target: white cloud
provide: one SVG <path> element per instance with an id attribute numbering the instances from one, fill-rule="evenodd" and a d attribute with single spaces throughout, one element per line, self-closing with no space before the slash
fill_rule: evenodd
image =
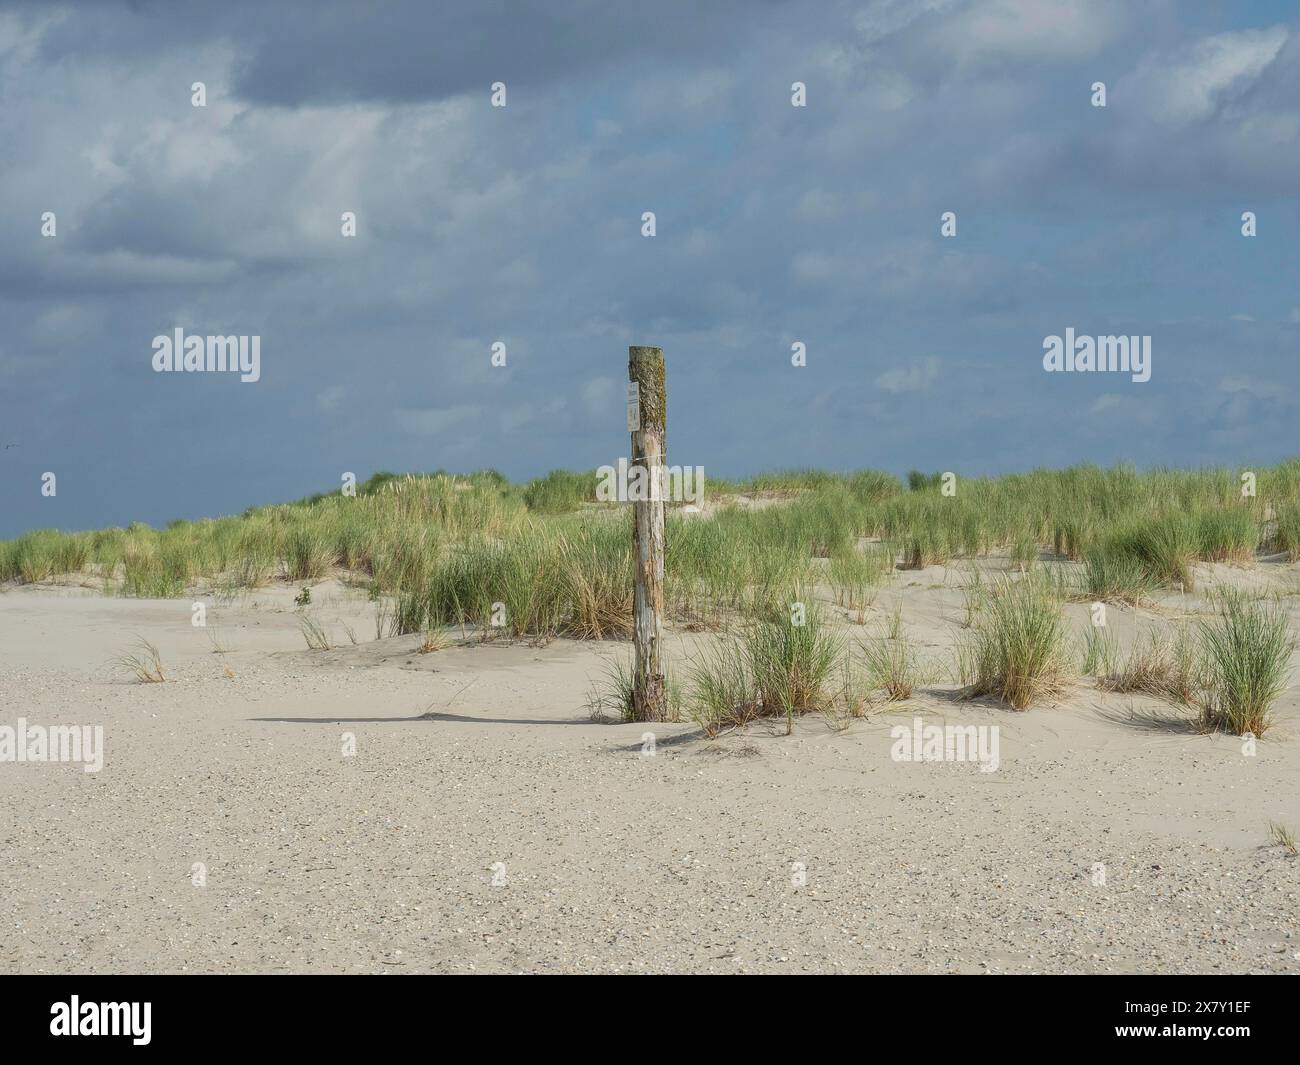
<path id="1" fill-rule="evenodd" d="M 978 0 L 943 21 L 935 31 L 932 39 L 942 48 L 960 59 L 970 61 L 988 57 L 1006 57 L 1035 61 L 1093 55 L 1117 35 L 1123 23 L 1123 9 L 1119 5 L 1101 0 Z"/>
<path id="2" fill-rule="evenodd" d="M 399 408 L 393 412 L 397 424 L 402 430 L 417 435 L 437 435 L 480 416 L 483 409 L 476 405 L 464 405 L 439 409 L 421 409 Z"/>
<path id="3" fill-rule="evenodd" d="M 938 379 L 941 367 L 938 359 L 931 356 L 909 366 L 894 369 L 877 376 L 875 383 L 876 387 L 893 394 L 926 391 Z"/>
<path id="4" fill-rule="evenodd" d="M 75 343 L 87 337 L 98 324 L 98 314 L 82 307 L 68 304 L 55 307 L 41 314 L 32 324 L 28 331 L 29 340 L 40 347 L 53 348 Z"/>
<path id="5" fill-rule="evenodd" d="M 917 20 L 930 13 L 954 7 L 961 0 L 871 0 L 854 15 L 854 26 L 865 44 L 872 44 L 906 28 Z"/>
<path id="6" fill-rule="evenodd" d="M 1111 106 L 1131 106 L 1157 121 L 1179 124 L 1195 121 L 1212 115 L 1233 95 L 1253 84 L 1278 55 L 1289 35 L 1284 27 L 1227 32 L 1203 38 L 1178 53 L 1154 55 L 1145 58 L 1132 75 L 1122 80 Z"/>
<path id="7" fill-rule="evenodd" d="M 1148 431 L 1154 430 L 1161 425 L 1164 419 L 1164 408 L 1161 402 L 1148 396 L 1140 397 L 1115 393 L 1107 393 L 1097 397 L 1088 407 L 1086 416 L 1080 420 L 1081 426 L 1092 435 L 1113 437 L 1118 428 L 1139 426 Z"/>
<path id="8" fill-rule="evenodd" d="M 341 386 L 336 385 L 325 388 L 316 395 L 316 403 L 319 410 L 326 413 L 334 412 L 339 406 L 346 395 L 346 390 Z"/>

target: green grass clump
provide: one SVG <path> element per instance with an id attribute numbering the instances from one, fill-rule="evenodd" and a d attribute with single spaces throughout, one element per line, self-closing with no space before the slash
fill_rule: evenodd
<path id="1" fill-rule="evenodd" d="M 1201 529 L 1196 519 L 1187 513 L 1174 511 L 1155 518 L 1135 521 L 1117 533 L 1108 541 L 1107 550 L 1137 560 L 1151 579 L 1165 586 L 1179 585 L 1185 591 L 1193 591 L 1195 583 L 1193 565 L 1199 555 L 1201 547 Z"/>
<path id="2" fill-rule="evenodd" d="M 1081 562 L 1097 542 L 1097 529 L 1092 515 L 1067 512 L 1055 519 L 1053 530 L 1053 552 L 1058 557 Z"/>
<path id="3" fill-rule="evenodd" d="M 1300 561 L 1300 504 L 1290 503 L 1279 507 L 1276 517 L 1276 524 L 1273 540 L 1276 550 L 1287 553 L 1288 561 Z"/>
<path id="4" fill-rule="evenodd" d="M 523 499 L 530 511 L 548 514 L 571 512 L 596 501 L 597 476 L 594 470 L 582 473 L 566 470 L 555 470 L 542 477 L 528 482 L 523 488 Z"/>
<path id="5" fill-rule="evenodd" d="M 505 540 L 476 538 L 449 547 L 423 582 L 397 590 L 394 632 L 409 633 L 440 625 L 478 625 L 484 638 L 502 636 L 547 639 L 560 635 L 586 639 L 626 638 L 631 632 L 632 594 L 632 561 L 630 529 L 625 521 L 600 519 L 588 523 L 548 524 L 532 521 L 522 526 L 514 538 Z"/>
<path id="6" fill-rule="evenodd" d="M 1118 651 L 1118 640 L 1113 631 L 1105 627 L 1090 624 L 1085 631 L 1082 659 L 1082 674 L 1089 676 L 1109 677 L 1114 672 Z"/>
<path id="7" fill-rule="evenodd" d="M 1238 593 L 1222 594 L 1218 617 L 1200 625 L 1200 651 L 1206 680 L 1200 724 L 1205 731 L 1222 731 L 1262 736 L 1272 724 L 1271 707 L 1289 683 L 1289 662 L 1294 640 L 1285 614 L 1279 607 L 1250 600 Z"/>
<path id="8" fill-rule="evenodd" d="M 1295 831 L 1285 824 L 1270 821 L 1269 830 L 1269 845 L 1281 847 L 1292 857 L 1300 856 L 1300 850 L 1297 846 Z"/>
<path id="9" fill-rule="evenodd" d="M 689 692 L 686 703 L 688 716 L 709 736 L 713 737 L 729 729 L 742 727 L 761 715 L 761 704 L 745 652 L 745 646 L 738 638 L 728 637 L 704 649 L 688 670 Z"/>
<path id="10" fill-rule="evenodd" d="M 934 565 L 945 565 L 950 561 L 955 553 L 949 531 L 941 527 L 931 526 L 918 529 L 903 538 L 903 556 L 902 567 L 908 569 L 920 569 Z"/>
<path id="11" fill-rule="evenodd" d="M 970 684 L 970 696 L 993 695 L 1019 711 L 1060 690 L 1067 675 L 1065 636 L 1059 601 L 1054 589 L 1046 582 L 1032 578 L 1013 580 L 1002 579 L 990 586 L 973 618 L 971 639 L 964 649 L 963 673 Z"/>
<path id="12" fill-rule="evenodd" d="M 309 650 L 327 651 L 332 650 L 332 643 L 326 629 L 319 622 L 304 613 L 299 619 L 300 629 Z"/>
<path id="13" fill-rule="evenodd" d="M 910 492 L 938 491 L 941 485 L 943 476 L 942 472 L 925 473 L 914 469 L 907 474 L 907 485 Z"/>
<path id="14" fill-rule="evenodd" d="M 828 683 L 845 658 L 843 642 L 827 629 L 819 607 L 809 602 L 802 613 L 802 624 L 790 613 L 773 613 L 752 623 L 742 635 L 724 638 L 702 652 L 690 670 L 691 688 L 687 704 L 689 714 L 709 735 L 762 718 L 783 717 L 791 724 L 795 716 L 831 708 L 836 694 Z"/>
<path id="15" fill-rule="evenodd" d="M 882 691 L 887 701 L 902 701 L 910 699 L 915 689 L 924 679 L 922 667 L 916 651 L 908 639 L 900 633 L 895 636 L 883 635 L 874 639 L 859 642 L 859 647 L 862 651 L 867 684 L 870 689 Z"/>
<path id="16" fill-rule="evenodd" d="M 616 720 L 631 721 L 635 719 L 634 695 L 634 665 L 616 657 L 607 664 L 603 684 L 594 684 L 589 692 L 586 705 L 590 718 L 594 721 Z"/>
<path id="17" fill-rule="evenodd" d="M 862 551 L 854 549 L 838 553 L 831 558 L 828 573 L 830 583 L 834 591 L 836 604 L 849 611 L 858 624 L 864 624 L 867 608 L 874 602 L 879 585 L 893 568 L 893 551 L 880 545 L 869 545 Z"/>
<path id="18" fill-rule="evenodd" d="M 1033 536 L 1026 532 L 1020 534 L 1013 543 L 1010 555 L 1011 561 L 1017 565 L 1022 571 L 1027 571 L 1038 562 L 1040 554 L 1040 548 Z"/>
<path id="19" fill-rule="evenodd" d="M 184 544 L 163 539 L 142 538 L 138 533 L 129 536 L 123 552 L 123 580 L 121 594 L 143 598 L 174 598 L 183 594 L 194 571 L 192 554 Z"/>
<path id="20" fill-rule="evenodd" d="M 826 702 L 826 684 L 844 652 L 842 641 L 827 629 L 822 615 L 815 603 L 807 603 L 801 623 L 797 623 L 788 611 L 757 621 L 745 635 L 748 657 L 762 713 L 769 715 L 798 715 L 820 709 Z"/>
<path id="21" fill-rule="evenodd" d="M 1199 545 L 1199 557 L 1205 561 L 1244 563 L 1253 562 L 1260 538 L 1260 530 L 1253 514 L 1248 508 L 1239 504 L 1208 509 L 1200 513 L 1197 518 Z"/>
<path id="22" fill-rule="evenodd" d="M 336 561 L 336 555 L 330 539 L 322 529 L 299 525 L 290 530 L 285 538 L 285 552 L 287 567 L 287 577 L 290 581 L 319 580 L 328 576 Z"/>
<path id="23" fill-rule="evenodd" d="M 1141 559 L 1121 546 L 1103 543 L 1094 547 L 1086 554 L 1081 593 L 1088 599 L 1107 602 L 1118 602 L 1137 605 L 1150 598 L 1157 587 L 1157 582 Z"/>

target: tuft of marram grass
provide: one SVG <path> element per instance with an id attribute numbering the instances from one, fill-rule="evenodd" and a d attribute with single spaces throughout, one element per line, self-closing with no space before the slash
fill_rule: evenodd
<path id="1" fill-rule="evenodd" d="M 752 622 L 742 634 L 723 638 L 700 653 L 690 669 L 691 690 L 687 704 L 689 715 L 711 736 L 729 728 L 740 727 L 758 718 L 785 717 L 791 728 L 793 717 L 830 708 L 837 697 L 829 682 L 845 660 L 843 640 L 828 630 L 818 604 L 808 601 L 800 618 L 787 611 L 773 612 Z"/>
<path id="2" fill-rule="evenodd" d="M 1217 618 L 1199 624 L 1199 652 L 1205 677 L 1200 727 L 1207 731 L 1224 731 L 1239 735 L 1263 735 L 1272 724 L 1272 705 L 1287 687 L 1290 672 L 1289 663 L 1294 641 L 1285 613 L 1277 605 L 1250 600 L 1240 593 L 1228 592 L 1222 594 Z"/>
<path id="3" fill-rule="evenodd" d="M 1012 546 L 1010 556 L 1011 560 L 1023 572 L 1027 571 L 1035 566 L 1040 556 L 1040 546 L 1032 536 L 1027 533 L 1022 533 L 1017 537 Z"/>
<path id="4" fill-rule="evenodd" d="M 830 559 L 829 580 L 834 591 L 836 604 L 848 610 L 857 624 L 864 624 L 867 609 L 874 602 L 879 584 L 893 567 L 893 551 L 880 545 L 869 545 L 864 551 L 853 548 L 837 553 Z"/>
<path id="5" fill-rule="evenodd" d="M 598 480 L 596 471 L 578 472 L 566 470 L 553 470 L 545 476 L 530 481 L 523 489 L 523 499 L 529 510 L 539 513 L 567 513 L 596 502 Z"/>
<path id="6" fill-rule="evenodd" d="M 1200 700 L 1206 683 L 1195 640 L 1187 629 L 1180 627 L 1173 636 L 1151 630 L 1138 637 L 1120 667 L 1108 670 L 1100 679 L 1101 686 L 1110 691 L 1122 693 L 1143 693 L 1167 699 L 1181 706 L 1188 706 Z"/>
<path id="7" fill-rule="evenodd" d="M 1271 845 L 1282 847 L 1293 857 L 1300 855 L 1300 850 L 1297 846 L 1294 830 L 1283 824 L 1276 822 L 1270 822 L 1269 829 L 1269 841 Z"/>
<path id="8" fill-rule="evenodd" d="M 335 550 L 324 532 L 302 525 L 291 529 L 286 539 L 287 577 L 292 581 L 324 579 L 336 562 Z"/>
<path id="9" fill-rule="evenodd" d="M 301 632 L 306 642 L 308 649 L 313 650 L 327 651 L 332 650 L 332 644 L 325 628 L 309 616 L 305 614 L 299 618 Z"/>
<path id="10" fill-rule="evenodd" d="M 871 698 L 871 681 L 847 654 L 841 663 L 837 680 L 832 697 L 823 707 L 822 714 L 833 731 L 841 732 L 846 730 L 854 720 L 866 717 Z"/>
<path id="11" fill-rule="evenodd" d="M 1082 673 L 1087 676 L 1095 676 L 1105 679 L 1114 674 L 1118 651 L 1118 639 L 1113 631 L 1104 626 L 1090 624 L 1085 631 L 1082 654 Z"/>
<path id="12" fill-rule="evenodd" d="M 1260 537 L 1259 527 L 1250 509 L 1238 504 L 1205 509 L 1198 516 L 1199 557 L 1204 560 L 1218 562 L 1249 563 L 1254 560 Z"/>
<path id="13" fill-rule="evenodd" d="M 1285 503 L 1278 508 L 1272 541 L 1275 548 L 1286 553 L 1290 562 L 1300 561 L 1300 503 Z"/>
<path id="14" fill-rule="evenodd" d="M 915 688 L 923 681 L 924 675 L 918 655 L 908 639 L 901 635 L 893 637 L 883 635 L 876 638 L 857 642 L 862 654 L 867 682 L 871 689 L 883 691 L 887 701 L 903 701 L 911 698 Z"/>
<path id="15" fill-rule="evenodd" d="M 1147 574 L 1162 585 L 1179 587 L 1184 591 L 1194 591 L 1195 579 L 1193 566 L 1201 550 L 1201 529 L 1195 517 L 1183 511 L 1171 511 L 1157 517 L 1137 520 L 1114 535 L 1108 543 L 1112 551 L 1129 555 L 1139 561 Z"/>
<path id="16" fill-rule="evenodd" d="M 597 722 L 622 721 L 626 722 L 635 720 L 634 695 L 634 664 L 616 658 L 607 663 L 602 682 L 593 684 L 586 699 L 586 708 L 591 719 Z M 667 721 L 672 722 L 680 721 L 682 716 L 682 693 L 670 670 L 666 679 L 668 711 Z"/>
<path id="17" fill-rule="evenodd" d="M 800 624 L 787 611 L 759 620 L 745 633 L 746 653 L 762 712 L 766 715 L 799 715 L 821 709 L 827 701 L 826 685 L 844 653 L 843 641 L 827 629 L 819 607 L 814 602 L 807 602 Z"/>
<path id="18" fill-rule="evenodd" d="M 451 639 L 445 630 L 437 628 L 430 628 L 425 631 L 422 641 L 417 649 L 417 653 L 424 654 L 433 653 L 443 649 L 449 645 Z M 353 644 L 357 642 L 353 633 L 345 626 Z"/>
<path id="19" fill-rule="evenodd" d="M 689 693 L 686 704 L 688 716 L 711 738 L 729 729 L 742 727 L 761 715 L 761 704 L 746 656 L 744 644 L 737 636 L 727 636 L 710 646 L 705 647 L 688 668 Z"/>
<path id="20" fill-rule="evenodd" d="M 1064 625 L 1056 590 L 1046 582 L 1029 576 L 1020 580 L 1000 579 L 990 586 L 973 621 L 972 634 L 963 651 L 963 669 L 971 697 L 993 695 L 1017 710 L 1024 710 L 1044 698 L 1060 691 L 1069 673 Z"/>
<path id="21" fill-rule="evenodd" d="M 119 667 L 135 677 L 142 683 L 160 683 L 166 681 L 158 648 L 142 636 L 137 636 L 136 650 L 129 649 L 118 656 L 115 662 Z"/>
<path id="22" fill-rule="evenodd" d="M 1139 557 L 1113 544 L 1099 544 L 1090 549 L 1086 555 L 1081 594 L 1091 600 L 1139 605 L 1150 598 L 1158 584 Z"/>

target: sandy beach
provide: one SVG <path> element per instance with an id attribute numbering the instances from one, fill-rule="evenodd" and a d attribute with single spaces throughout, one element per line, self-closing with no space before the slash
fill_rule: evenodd
<path id="1" fill-rule="evenodd" d="M 313 614 L 331 635 L 334 650 L 306 650 L 289 586 L 260 589 L 224 602 L 201 596 L 166 601 L 107 597 L 72 584 L 12 587 L 0 594 L 0 724 L 103 725 L 104 768 L 32 762 L 0 765 L 0 970 L 8 972 L 858 972 L 917 973 L 1300 972 L 1300 862 L 1269 841 L 1269 822 L 1300 822 L 1300 694 L 1292 686 L 1277 705 L 1277 724 L 1248 756 L 1238 736 L 1196 734 L 1166 702 L 1101 691 L 1087 679 L 1029 712 L 956 696 L 957 684 L 939 679 L 902 704 L 881 703 L 841 732 L 820 715 L 762 724 L 709 741 L 691 722 L 652 726 L 592 721 L 586 696 L 629 645 L 614 641 L 480 642 L 472 634 L 425 654 L 418 635 L 374 640 L 374 610 L 365 593 L 328 580 L 313 587 Z M 870 609 L 869 626 L 900 606 L 906 634 L 926 653 L 948 656 L 961 626 L 960 572 L 937 567 L 897 573 Z M 891 757 L 891 728 L 914 721 L 998 727 L 1001 762 L 992 773 L 968 762 L 900 762 Z M 138 684 L 112 662 L 139 634 L 159 647 L 166 682 Z M 1200 566 L 1209 579 L 1247 585 L 1284 580 L 1294 567 L 1265 563 L 1255 567 Z M 1192 598 L 1166 594 L 1146 619 L 1112 607 L 1112 625 L 1129 627 L 1191 608 Z M 686 661 L 710 637 L 672 628 L 670 665 Z M 207 602 L 206 628 L 192 626 L 192 601 Z M 1087 604 L 1069 604 L 1069 619 L 1086 625 Z"/>

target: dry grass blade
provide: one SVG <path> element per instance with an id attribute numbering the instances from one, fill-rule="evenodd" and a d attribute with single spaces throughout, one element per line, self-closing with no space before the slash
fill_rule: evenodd
<path id="1" fill-rule="evenodd" d="M 314 650 L 327 651 L 332 650 L 332 645 L 325 629 L 313 619 L 304 615 L 300 620 L 300 628 L 309 649 Z"/>
<path id="2" fill-rule="evenodd" d="M 156 646 L 141 636 L 137 636 L 137 651 L 128 650 L 122 653 L 115 661 L 118 666 L 135 677 L 142 683 L 161 683 L 166 679 L 164 674 L 159 652 Z"/>
<path id="3" fill-rule="evenodd" d="M 1298 850 L 1294 831 L 1281 823 L 1270 822 L 1269 838 L 1272 845 L 1283 847 L 1292 857 L 1300 855 L 1300 850 Z"/>

